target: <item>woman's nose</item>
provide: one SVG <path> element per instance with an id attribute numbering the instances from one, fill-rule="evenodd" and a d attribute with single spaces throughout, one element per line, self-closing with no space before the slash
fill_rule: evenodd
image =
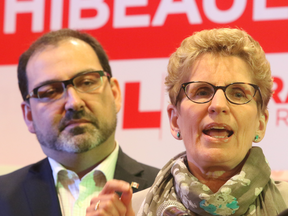
<path id="1" fill-rule="evenodd" d="M 209 108 L 208 109 L 209 113 L 218 113 L 218 114 L 222 113 L 226 113 L 230 111 L 229 104 L 229 103 L 226 98 L 223 90 L 219 89 L 218 89 L 214 95 L 214 96 L 210 102 Z"/>

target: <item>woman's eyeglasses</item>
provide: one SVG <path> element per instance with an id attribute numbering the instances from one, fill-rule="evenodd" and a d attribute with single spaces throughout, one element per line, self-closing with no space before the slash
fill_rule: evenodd
<path id="1" fill-rule="evenodd" d="M 232 83 L 226 86 L 215 86 L 211 83 L 200 81 L 193 81 L 191 82 L 183 83 L 180 89 L 176 99 L 176 105 L 178 101 L 181 89 L 183 89 L 188 99 L 195 103 L 202 104 L 206 103 L 212 100 L 217 90 L 219 89 L 223 90 L 225 96 L 228 101 L 233 104 L 240 105 L 249 103 L 253 98 L 256 94 L 258 90 L 262 101 L 262 97 L 260 89 L 257 85 L 249 83 L 239 82 Z"/>

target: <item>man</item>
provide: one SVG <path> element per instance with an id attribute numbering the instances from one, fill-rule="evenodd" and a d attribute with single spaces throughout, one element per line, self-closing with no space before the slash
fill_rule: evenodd
<path id="1" fill-rule="evenodd" d="M 0 177 L 0 215 L 10 216 L 47 215 L 84 215 L 91 199 L 98 196 L 106 182 L 112 179 L 124 180 L 132 185 L 134 192 L 151 186 L 157 173 L 158 169 L 141 164 L 124 154 L 115 140 L 116 116 L 121 107 L 121 94 L 118 81 L 112 75 L 107 56 L 99 43 L 91 35 L 68 29 L 64 29 L 55 32 L 51 32 L 43 36 L 33 43 L 27 51 L 23 53 L 19 60 L 18 71 L 18 81 L 23 100 L 21 105 L 24 119 L 29 131 L 35 133 L 44 153 L 48 158 L 7 175 Z"/>

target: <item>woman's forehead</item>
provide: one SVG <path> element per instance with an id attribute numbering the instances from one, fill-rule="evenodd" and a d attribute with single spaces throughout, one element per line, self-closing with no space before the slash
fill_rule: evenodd
<path id="1" fill-rule="evenodd" d="M 239 57 L 235 56 L 217 56 L 208 53 L 203 55 L 195 60 L 191 66 L 186 72 L 184 76 L 183 75 L 184 82 L 195 81 L 206 81 L 215 84 L 223 82 L 221 85 L 239 81 L 243 82 L 247 82 L 252 83 L 252 74 L 249 65 L 243 60 Z"/>

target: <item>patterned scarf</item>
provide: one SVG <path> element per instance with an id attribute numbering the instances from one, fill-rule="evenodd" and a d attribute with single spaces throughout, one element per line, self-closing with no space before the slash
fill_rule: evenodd
<path id="1" fill-rule="evenodd" d="M 178 155 L 172 159 L 162 168 L 147 195 L 137 216 L 160 216 L 159 209 L 163 208 L 163 203 L 172 202 L 177 204 L 185 210 L 192 216 L 231 215 L 235 216 L 248 215 L 274 216 L 278 214 L 282 211 L 287 208 L 285 203 L 279 191 L 270 176 L 271 171 L 260 147 L 253 147 L 240 173 L 231 178 L 214 194 L 207 186 L 203 184 L 189 172 L 185 163 L 186 157 L 185 152 Z"/>

